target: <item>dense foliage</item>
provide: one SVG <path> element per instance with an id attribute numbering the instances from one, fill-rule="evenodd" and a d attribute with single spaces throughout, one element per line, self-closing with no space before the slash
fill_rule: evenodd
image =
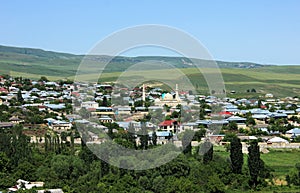
<path id="1" fill-rule="evenodd" d="M 22 127 L 18 126 L 9 131 L 2 130 L 0 136 L 0 178 L 0 189 L 5 189 L 14 185 L 17 179 L 23 179 L 31 181 L 44 181 L 46 188 L 62 188 L 66 192 L 223 192 L 234 189 L 240 190 L 257 189 L 267 185 L 265 179 L 271 177 L 262 160 L 260 160 L 257 142 L 253 142 L 249 148 L 249 154 L 248 161 L 249 173 L 245 165 L 241 172 L 242 162 L 240 155 L 241 150 L 240 141 L 233 138 L 231 149 L 232 153 L 237 151 L 238 155 L 236 158 L 232 156 L 230 161 L 213 154 L 213 146 L 207 142 L 204 155 L 200 153 L 201 147 L 196 151 L 192 151 L 188 150 L 185 154 L 181 154 L 175 159 L 168 163 L 154 169 L 137 171 L 135 170 L 128 170 L 112 166 L 97 158 L 84 143 L 79 147 L 72 147 L 72 144 L 58 145 L 58 138 L 55 142 L 52 137 L 52 148 L 38 145 L 30 143 L 28 137 L 22 134 Z M 294 173 L 289 176 L 290 183 L 297 185 L 299 184 L 299 167 L 297 167 Z M 133 141 L 132 135 L 120 135 L 114 134 L 114 139 L 123 140 L 128 142 Z M 135 148 L 146 149 L 146 144 L 142 142 L 142 147 L 136 147 L 136 143 L 129 146 Z M 232 163 L 237 163 L 237 167 L 233 168 Z M 155 148 L 152 145 L 147 148 Z M 190 148 L 189 143 L 186 147 Z"/>

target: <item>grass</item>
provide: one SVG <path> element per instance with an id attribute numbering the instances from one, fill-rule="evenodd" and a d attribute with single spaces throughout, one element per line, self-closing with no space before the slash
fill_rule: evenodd
<path id="1" fill-rule="evenodd" d="M 300 68 L 294 68 L 294 70 L 299 72 L 299 74 L 291 73 L 289 71 L 285 72 L 283 68 L 278 68 L 273 66 L 271 67 L 266 67 L 254 70 L 255 69 L 220 69 L 225 83 L 225 88 L 228 93 L 232 90 L 236 90 L 235 94 L 228 94 L 228 96 L 233 97 L 258 98 L 259 96 L 263 96 L 267 93 L 271 93 L 276 97 L 296 96 L 300 95 Z M 193 68 L 184 68 L 182 69 L 170 69 L 145 71 L 145 70 L 125 72 L 106 72 L 101 74 L 100 81 L 104 82 L 111 81 L 122 80 L 123 77 L 139 83 L 146 79 L 155 80 L 159 80 L 172 83 L 179 83 L 179 87 L 188 83 L 182 83 L 185 77 L 188 79 L 196 90 L 201 94 L 208 94 L 209 88 L 203 75 Z M 0 73 L 6 73 L 15 76 L 21 76 L 36 79 L 40 78 L 42 76 L 46 76 L 53 80 L 61 79 L 65 78 L 74 79 L 78 67 L 73 66 L 68 68 L 65 66 L 52 66 L 49 64 L 43 64 L 43 68 L 37 64 L 30 64 L 29 67 L 26 65 L 15 64 L 7 68 L 1 68 Z M 77 80 L 94 81 L 98 80 L 99 76 L 95 67 L 90 67 L 92 68 L 82 70 L 82 74 L 76 76 Z M 216 76 L 215 69 L 211 69 L 202 69 L 209 75 Z M 255 89 L 257 93 L 250 93 L 246 90 L 251 90 Z M 282 73 L 278 73 L 279 70 L 282 70 Z M 0 67 L 4 65 L 0 62 Z"/>
<path id="2" fill-rule="evenodd" d="M 263 96 L 267 93 L 272 93 L 277 97 L 296 96 L 300 94 L 300 75 L 287 73 L 284 72 L 280 73 L 267 73 L 263 71 L 248 69 L 220 69 L 225 83 L 225 87 L 227 91 L 235 90 L 236 94 L 230 96 L 247 97 L 254 97 Z M 103 81 L 109 81 L 120 80 L 119 76 L 123 76 L 124 74 L 137 81 L 143 80 L 146 78 L 154 80 L 163 80 L 181 84 L 185 76 L 201 94 L 208 94 L 208 86 L 204 77 L 204 76 L 192 68 L 179 69 L 179 73 L 177 69 L 154 70 L 148 71 L 132 71 L 124 73 L 118 72 L 102 73 L 100 80 Z M 78 75 L 79 80 L 97 80 L 99 74 L 91 73 Z M 204 69 L 208 76 L 215 76 L 214 69 Z M 247 90 L 250 90 L 254 88 L 258 93 L 247 93 Z M 269 67 L 271 72 L 273 67 Z M 300 67 L 299 69 L 299 74 L 300 74 Z"/>
<path id="3" fill-rule="evenodd" d="M 274 173 L 275 176 L 279 178 L 284 179 L 286 174 L 288 174 L 290 170 L 294 168 L 296 163 L 299 162 L 300 162 L 300 151 L 298 150 L 272 150 L 268 153 L 266 154 L 261 154 L 261 159 L 269 166 L 273 169 L 275 170 Z"/>
<path id="4" fill-rule="evenodd" d="M 267 166 L 271 167 L 274 171 L 273 173 L 275 178 L 284 179 L 287 174 L 294 168 L 296 163 L 300 161 L 300 150 L 296 149 L 291 150 L 289 149 L 270 149 L 270 152 L 265 154 L 261 154 L 261 158 L 265 163 Z M 222 146 L 214 146 L 214 153 L 224 158 L 228 158 L 230 154 L 230 153 L 225 151 L 227 150 Z M 244 163 L 246 166 L 247 162 L 247 156 L 248 155 L 244 154 Z"/>
<path id="5" fill-rule="evenodd" d="M 284 182 L 285 180 L 285 176 L 294 168 L 296 163 L 300 161 L 300 150 L 298 149 L 270 149 L 270 152 L 266 154 L 261 154 L 261 158 L 265 163 L 265 164 L 273 169 L 274 180 Z M 295 193 L 299 193 L 299 187 L 294 186 L 278 185 L 276 186 L 269 186 L 260 190 L 255 192 L 263 193 L 286 192 Z M 225 151 L 227 150 L 222 146 L 214 146 L 214 154 L 215 154 L 222 157 L 226 159 L 230 157 L 230 153 Z M 245 191 L 239 190 L 227 190 L 227 192 L 234 193 L 247 193 L 254 192 L 254 190 Z M 244 167 L 247 167 L 247 156 L 248 155 L 244 154 Z"/>
<path id="6" fill-rule="evenodd" d="M 10 71 L 10 75 L 14 77 L 24 77 L 36 80 L 41 78 L 42 75 L 33 74 L 24 72 Z M 64 79 L 64 77 L 63 77 L 59 76 L 47 76 L 48 79 L 51 80 L 55 81 L 56 80 Z M 69 77 L 65 77 L 65 78 L 67 78 Z M 1 74 L 1 70 L 0 72 Z"/>

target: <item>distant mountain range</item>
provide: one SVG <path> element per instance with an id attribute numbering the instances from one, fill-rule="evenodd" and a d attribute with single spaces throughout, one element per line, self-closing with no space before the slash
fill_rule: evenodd
<path id="1" fill-rule="evenodd" d="M 0 46 L 0 66 L 2 72 L 13 71 L 25 73 L 38 74 L 54 76 L 61 76 L 66 77 L 75 75 L 78 66 L 83 59 L 84 55 L 77 55 L 66 53 L 62 53 L 50 51 L 46 51 L 41 49 L 25 48 L 4 46 Z M 189 68 L 194 67 L 189 59 L 181 57 L 150 56 L 128 57 L 118 56 L 113 58 L 110 62 L 110 64 L 107 69 L 104 70 L 107 72 L 120 72 L 125 70 L 132 65 L 141 62 L 152 60 L 169 63 L 178 68 Z M 260 68 L 266 66 L 261 64 L 246 62 L 234 62 L 216 61 L 220 68 Z M 99 62 L 103 62 L 108 59 L 112 59 L 110 57 L 89 56 L 89 59 L 95 61 Z M 208 61 L 197 59 L 197 62 L 204 63 Z"/>

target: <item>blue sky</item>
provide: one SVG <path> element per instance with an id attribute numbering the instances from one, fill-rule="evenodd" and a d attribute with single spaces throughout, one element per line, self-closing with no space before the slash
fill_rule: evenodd
<path id="1" fill-rule="evenodd" d="M 127 27 L 145 24 L 159 24 L 172 26 L 180 29 L 196 37 L 209 51 L 215 59 L 230 61 L 245 61 L 276 64 L 300 64 L 300 1 L 296 0 L 292 1 L 271 0 L 225 1 L 195 1 L 130 0 L 126 1 L 100 0 L 91 1 L 55 0 L 48 1 L 32 0 L 23 1 L 7 0 L 1 2 L 0 9 L 1 26 L 0 35 L 0 44 L 5 45 L 40 48 L 48 50 L 82 54 L 86 53 L 99 41 L 117 30 Z M 134 55 L 138 54 L 145 55 L 169 54 L 155 49 L 146 49 L 140 51 L 128 53 Z"/>

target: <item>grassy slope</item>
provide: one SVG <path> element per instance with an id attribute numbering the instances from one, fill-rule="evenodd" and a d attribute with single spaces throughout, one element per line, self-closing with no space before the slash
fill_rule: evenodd
<path id="1" fill-rule="evenodd" d="M 221 69 L 222 75 L 225 82 L 225 86 L 227 91 L 235 90 L 238 93 L 234 96 L 253 97 L 268 93 L 272 93 L 276 96 L 282 97 L 287 96 L 297 96 L 300 92 L 300 66 L 294 67 L 293 73 L 284 70 L 290 68 L 286 67 L 273 67 L 266 67 L 258 69 Z M 50 77 L 48 73 L 34 74 L 30 73 L 30 71 L 19 72 L 14 69 L 10 70 L 10 74 L 16 76 L 21 76 L 33 78 L 38 78 L 42 75 L 47 75 L 50 79 L 71 78 L 71 79 L 75 78 L 62 67 L 56 67 L 52 69 L 51 65 L 45 65 L 46 72 L 51 70 L 58 71 L 58 73 L 53 73 Z M 195 69 L 186 68 L 182 70 L 187 76 L 196 88 L 202 93 L 206 94 L 208 90 L 207 84 L 203 76 L 199 73 L 195 73 Z M 167 74 L 171 74 L 172 70 L 165 70 L 164 72 L 160 71 L 150 71 L 131 72 L 130 74 L 134 76 L 143 76 L 152 77 L 154 80 L 161 75 Z M 100 74 L 94 72 L 97 70 L 93 68 L 89 69 L 89 73 L 78 76 L 79 79 L 88 80 L 96 80 Z M 115 81 L 121 73 L 119 72 L 103 73 L 100 81 Z M 259 93 L 247 93 L 246 91 L 251 89 L 253 88 Z M 169 75 L 168 79 L 178 80 L 178 76 L 173 77 Z M 61 75 L 60 71 L 63 71 L 65 76 Z M 180 81 L 178 81 L 179 85 Z"/>
<path id="2" fill-rule="evenodd" d="M 234 96 L 252 96 L 263 95 L 267 93 L 272 93 L 276 96 L 282 97 L 285 96 L 294 96 L 299 95 L 300 91 L 300 66 L 294 68 L 293 73 L 285 72 L 285 67 L 266 67 L 258 69 L 230 69 L 222 68 L 221 70 L 223 78 L 225 82 L 225 86 L 227 91 L 234 90 L 238 92 Z M 182 69 L 183 73 L 187 75 L 187 76 L 196 88 L 202 93 L 207 93 L 208 87 L 203 75 L 195 72 L 195 69 L 187 68 Z M 172 74 L 170 69 L 169 73 L 168 71 L 163 72 L 159 71 L 146 72 L 134 73 L 140 76 L 152 76 L 155 81 L 155 75 L 160 78 L 160 74 Z M 110 81 L 116 79 L 120 73 L 108 73 L 103 76 L 102 81 Z M 245 92 L 249 89 L 250 91 L 253 87 L 258 93 L 249 93 Z M 167 78 L 171 79 L 173 78 L 175 82 L 179 78 L 170 76 Z M 209 72 L 214 73 L 212 68 Z M 287 66 L 286 69 L 290 69 Z M 180 84 L 180 81 L 177 82 Z"/>
<path id="3" fill-rule="evenodd" d="M 221 69 L 227 91 L 235 90 L 238 93 L 233 96 L 242 97 L 256 97 L 268 93 L 272 93 L 276 96 L 293 96 L 300 95 L 300 66 L 267 66 L 261 67 L 258 64 L 248 63 L 217 62 L 222 67 Z M 39 49 L 19 48 L 0 46 L 0 74 L 10 74 L 14 76 L 22 76 L 36 79 L 42 76 L 46 76 L 53 80 L 65 78 L 73 78 L 76 73 L 83 56 L 69 54 L 44 51 Z M 133 58 L 117 57 L 109 64 L 109 68 L 105 70 L 106 74 L 102 76 L 101 81 L 110 81 L 114 80 L 125 70 L 130 66 L 148 60 L 157 60 L 169 63 L 180 69 L 190 80 L 200 93 L 208 94 L 208 88 L 204 78 L 200 73 L 196 74 L 196 71 L 187 64 L 182 64 L 182 58 L 170 57 L 139 57 Z M 88 61 L 96 63 L 83 70 L 84 74 L 79 76 L 83 79 L 89 79 L 96 80 L 99 76 L 97 62 L 104 62 L 97 57 L 93 57 Z M 132 75 L 141 77 L 148 74 L 154 81 L 158 77 L 165 77 L 165 74 L 159 71 L 132 72 Z M 167 69 L 163 71 L 169 75 L 169 79 L 174 79 L 174 82 L 180 83 L 178 76 L 175 79 Z M 261 68 L 235 68 L 241 65 L 253 65 Z M 247 93 L 246 90 L 250 90 L 253 88 L 259 93 Z M 208 69 L 209 73 L 214 73 L 214 69 Z"/>

